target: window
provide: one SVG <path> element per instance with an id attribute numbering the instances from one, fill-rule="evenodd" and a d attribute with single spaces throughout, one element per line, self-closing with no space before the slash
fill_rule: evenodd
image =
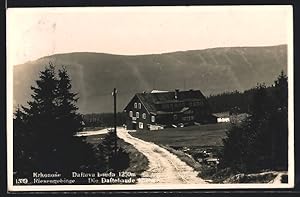
<path id="1" fill-rule="evenodd" d="M 139 128 L 142 129 L 143 129 L 143 123 L 141 122 L 139 122 Z"/>
<path id="2" fill-rule="evenodd" d="M 187 117 L 182 117 L 182 120 L 185 121 L 190 121 L 194 120 L 194 116 L 185 116 Z"/>
<path id="3" fill-rule="evenodd" d="M 134 106 L 134 108 L 137 108 L 137 103 L 135 101 Z"/>
<path id="4" fill-rule="evenodd" d="M 175 113 L 173 116 L 174 121 L 175 120 L 177 120 L 177 115 Z"/>
<path id="5" fill-rule="evenodd" d="M 133 117 L 133 112 L 131 110 L 129 113 L 129 117 Z"/>
<path id="6" fill-rule="evenodd" d="M 154 122 L 155 122 L 155 116 L 151 116 L 151 121 Z"/>
<path id="7" fill-rule="evenodd" d="M 136 112 L 136 118 L 139 118 L 139 112 Z"/>
<path id="8" fill-rule="evenodd" d="M 138 108 L 141 109 L 141 103 L 138 103 Z"/>
<path id="9" fill-rule="evenodd" d="M 142 115 L 143 119 L 146 119 L 146 114 L 144 112 Z"/>

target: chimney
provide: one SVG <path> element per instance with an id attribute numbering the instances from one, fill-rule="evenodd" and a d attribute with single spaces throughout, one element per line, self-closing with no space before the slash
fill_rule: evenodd
<path id="1" fill-rule="evenodd" d="M 178 99 L 179 89 L 175 89 L 175 99 Z"/>

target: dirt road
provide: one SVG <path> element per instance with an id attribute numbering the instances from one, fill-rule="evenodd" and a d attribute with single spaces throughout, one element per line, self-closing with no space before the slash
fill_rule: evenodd
<path id="1" fill-rule="evenodd" d="M 75 136 L 81 137 L 82 136 L 90 136 L 103 134 L 107 134 L 109 132 L 108 129 L 100 129 L 102 130 L 90 131 L 84 131 L 76 133 Z"/>
<path id="2" fill-rule="evenodd" d="M 128 143 L 132 144 L 136 149 L 142 153 L 148 158 L 149 162 L 149 169 L 143 173 L 142 172 L 142 177 L 138 181 L 139 184 L 151 184 L 155 183 L 164 184 L 205 184 L 206 182 L 202 179 L 197 176 L 198 172 L 194 171 L 194 169 L 189 166 L 184 162 L 182 161 L 176 156 L 165 149 L 153 143 L 144 141 L 140 139 L 134 137 L 129 134 L 128 131 L 123 128 L 117 128 L 118 136 Z"/>

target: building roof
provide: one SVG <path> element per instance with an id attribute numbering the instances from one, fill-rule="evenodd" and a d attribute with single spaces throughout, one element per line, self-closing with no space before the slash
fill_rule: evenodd
<path id="1" fill-rule="evenodd" d="M 157 109 L 156 104 L 172 103 L 176 103 L 188 101 L 201 101 L 206 102 L 206 100 L 204 96 L 201 92 L 200 90 L 190 90 L 186 91 L 171 91 L 167 92 L 163 91 L 164 92 L 155 91 L 155 93 L 137 93 L 136 95 L 148 111 L 149 113 L 153 113 L 157 114 L 158 112 L 162 114 L 167 112 L 159 111 L 158 110 L 160 109 Z M 189 109 L 185 107 L 177 111 L 179 112 L 177 113 L 187 111 Z M 177 99 L 175 98 L 175 94 L 177 95 Z M 125 110 L 128 107 L 126 106 Z"/>
<path id="2" fill-rule="evenodd" d="M 152 90 L 151 93 L 160 93 L 167 92 L 169 91 L 159 90 Z"/>
<path id="3" fill-rule="evenodd" d="M 189 107 L 184 107 L 180 110 L 172 111 L 157 111 L 156 114 L 177 114 L 182 113 L 190 109 Z"/>
<path id="4" fill-rule="evenodd" d="M 230 116 L 229 110 L 228 112 L 225 112 L 213 113 L 213 115 L 219 118 L 226 118 Z"/>

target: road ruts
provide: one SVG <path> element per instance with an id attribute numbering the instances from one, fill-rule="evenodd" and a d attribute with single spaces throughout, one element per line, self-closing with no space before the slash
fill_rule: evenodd
<path id="1" fill-rule="evenodd" d="M 147 157 L 149 161 L 149 167 L 146 171 L 141 174 L 141 178 L 138 179 L 138 184 L 207 184 L 204 180 L 198 177 L 197 176 L 198 172 L 196 172 L 193 168 L 189 166 L 184 162 L 182 161 L 176 156 L 165 149 L 153 143 L 144 141 L 140 139 L 136 138 L 132 136 L 123 128 L 118 128 L 117 132 L 119 137 L 123 139 L 126 142 L 131 144 L 139 151 Z"/>

